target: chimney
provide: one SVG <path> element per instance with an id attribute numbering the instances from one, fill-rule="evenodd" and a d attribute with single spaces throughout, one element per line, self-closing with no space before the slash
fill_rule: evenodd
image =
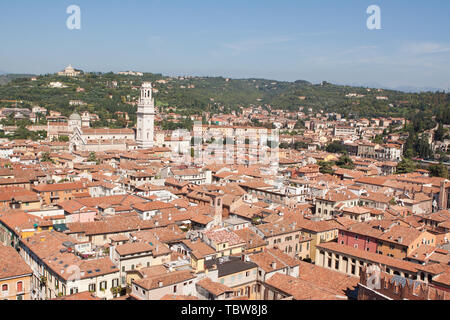
<path id="1" fill-rule="evenodd" d="M 276 263 L 277 262 L 273 261 L 270 266 L 271 266 L 272 269 L 276 269 Z"/>
<path id="2" fill-rule="evenodd" d="M 163 286 L 163 282 L 161 281 L 159 281 L 158 284 L 159 287 L 162 287 Z"/>

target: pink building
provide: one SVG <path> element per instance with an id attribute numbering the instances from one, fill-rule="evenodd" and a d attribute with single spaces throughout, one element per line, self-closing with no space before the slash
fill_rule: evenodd
<path id="1" fill-rule="evenodd" d="M 382 231 L 374 228 L 368 224 L 362 223 L 353 225 L 344 229 L 339 230 L 338 239 L 338 243 L 353 247 L 362 250 L 370 252 L 377 253 L 377 234 L 382 233 Z"/>

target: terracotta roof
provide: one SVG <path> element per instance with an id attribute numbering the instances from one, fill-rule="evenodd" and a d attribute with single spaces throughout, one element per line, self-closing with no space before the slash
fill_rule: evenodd
<path id="1" fill-rule="evenodd" d="M 80 203 L 87 207 L 96 207 L 102 205 L 107 205 L 111 206 L 120 205 L 125 207 L 129 207 L 131 210 L 131 205 L 133 204 L 146 202 L 146 200 L 134 195 L 126 194 L 124 195 L 118 195 L 99 197 L 95 197 L 81 198 L 74 200 Z"/>
<path id="2" fill-rule="evenodd" d="M 79 233 L 83 233 L 87 236 L 91 235 L 106 234 L 111 234 L 125 232 L 129 232 L 154 228 L 155 226 L 154 222 L 150 221 L 144 221 L 140 219 L 136 213 L 132 215 L 118 215 L 110 217 L 106 217 L 102 220 L 98 221 L 81 223 L 77 222 L 67 224 L 69 229 L 68 234 Z"/>
<path id="3" fill-rule="evenodd" d="M 121 129 L 103 128 L 82 128 L 83 134 L 95 135 L 108 134 L 134 134 L 134 130 L 126 128 Z"/>
<path id="4" fill-rule="evenodd" d="M 266 284 L 279 290 L 290 296 L 295 300 L 346 300 L 348 297 L 338 295 L 332 290 L 325 288 L 321 288 L 316 285 L 295 277 L 280 273 L 276 273 L 266 281 Z"/>
<path id="5" fill-rule="evenodd" d="M 370 213 L 370 209 L 368 208 L 357 206 L 353 207 L 343 207 L 341 210 L 345 213 L 349 213 L 359 215 Z"/>
<path id="6" fill-rule="evenodd" d="M 185 270 L 181 270 L 179 271 L 175 271 L 161 275 L 157 275 L 137 280 L 133 281 L 136 284 L 147 290 L 157 289 L 155 288 L 163 287 L 182 282 L 191 280 L 196 277 L 189 271 Z"/>
<path id="7" fill-rule="evenodd" d="M 1 187 L 0 190 L 0 202 L 12 201 L 10 200 L 14 199 L 17 201 L 28 202 L 35 202 L 40 201 L 38 196 L 35 192 L 19 187 Z"/>
<path id="8" fill-rule="evenodd" d="M 259 235 L 254 232 L 249 228 L 242 228 L 244 229 L 234 230 L 232 231 L 236 234 L 237 234 L 240 238 L 246 242 L 246 249 L 250 249 L 259 247 L 264 246 L 266 245 L 266 241 L 263 240 Z"/>
<path id="9" fill-rule="evenodd" d="M 199 240 L 195 242 L 194 242 L 190 240 L 183 240 L 182 243 L 188 247 L 192 252 L 191 252 L 194 256 L 197 259 L 201 259 L 205 257 L 206 256 L 215 255 L 216 251 L 205 243 Z"/>
<path id="10" fill-rule="evenodd" d="M 223 229 L 218 229 L 205 231 L 203 232 L 204 236 L 205 236 L 213 241 L 217 244 L 224 243 L 228 243 L 229 246 L 231 246 L 245 243 L 238 235 L 227 229 L 221 228 Z"/>
<path id="11" fill-rule="evenodd" d="M 29 275 L 31 276 L 33 272 L 32 270 L 25 262 L 15 249 L 11 247 L 7 247 L 0 244 L 0 281 L 3 279 L 22 276 Z"/>
<path id="12" fill-rule="evenodd" d="M 153 265 L 155 266 L 145 267 L 134 269 L 134 271 L 138 273 L 143 277 L 151 277 L 167 273 L 167 269 L 162 265 Z"/>
<path id="13" fill-rule="evenodd" d="M 159 228 L 153 229 L 151 231 L 154 235 L 158 237 L 161 242 L 166 243 L 176 242 L 186 238 L 184 232 L 175 224 L 173 224 L 168 226 Z"/>
<path id="14" fill-rule="evenodd" d="M 264 188 L 273 187 L 261 180 L 256 180 L 256 179 L 254 180 L 249 180 L 238 184 L 242 187 L 252 188 L 253 189 Z"/>
<path id="15" fill-rule="evenodd" d="M 357 200 L 358 198 L 359 197 L 352 192 L 347 190 L 331 190 L 326 193 L 324 197 L 320 197 L 320 196 L 315 199 L 320 200 L 324 200 L 334 202 L 338 202 L 352 200 Z"/>
<path id="16" fill-rule="evenodd" d="M 260 207 L 251 206 L 246 204 L 244 204 L 231 211 L 231 214 L 233 214 L 250 219 L 251 219 L 260 214 L 261 214 L 262 210 L 262 208 Z"/>
<path id="17" fill-rule="evenodd" d="M 271 272 L 285 268 L 288 266 L 290 267 L 299 266 L 299 261 L 294 259 L 286 254 L 282 252 L 278 249 L 266 249 L 260 253 L 256 253 L 249 256 L 250 261 L 255 263 L 262 269 L 266 272 Z"/>
<path id="18" fill-rule="evenodd" d="M 197 169 L 186 169 L 182 170 L 172 170 L 173 175 L 176 176 L 196 176 L 201 174 L 201 172 Z"/>
<path id="19" fill-rule="evenodd" d="M 299 229 L 311 232 L 322 232 L 336 229 L 340 228 L 340 224 L 333 220 L 314 221 L 303 218 L 303 216 L 296 214 L 289 213 L 284 215 L 284 221 L 291 223 L 296 222 Z"/>
<path id="20" fill-rule="evenodd" d="M 49 184 L 40 184 L 42 185 L 33 186 L 33 189 L 39 192 L 62 191 L 60 190 L 75 190 L 84 189 L 86 188 L 84 184 L 80 182 L 72 182 L 74 183 L 69 183 Z"/>
<path id="21" fill-rule="evenodd" d="M 223 284 L 216 282 L 213 281 L 209 278 L 207 277 L 203 279 L 199 281 L 198 281 L 196 285 L 202 287 L 202 288 L 216 296 L 216 297 L 222 294 L 229 292 L 233 292 L 235 291 L 231 288 Z"/>
<path id="22" fill-rule="evenodd" d="M 355 180 L 356 183 L 372 185 L 380 186 L 384 186 L 385 184 L 389 179 L 388 177 L 362 177 Z"/>
<path id="23" fill-rule="evenodd" d="M 12 210 L 5 212 L 1 212 L 0 219 L 1 222 L 8 227 L 11 231 L 16 232 L 20 232 L 27 229 L 37 229 L 37 226 L 40 226 L 46 223 L 45 219 L 31 215 L 20 210 Z M 20 233 L 17 234 L 20 235 Z"/>
<path id="24" fill-rule="evenodd" d="M 332 270 L 309 263 L 303 261 L 299 261 L 299 279 L 306 281 L 319 287 L 325 288 L 335 292 L 338 295 L 346 296 L 347 290 L 352 290 L 357 287 L 359 281 L 359 277 L 355 277 L 346 275 L 333 270 Z"/>
<path id="25" fill-rule="evenodd" d="M 381 235 L 378 238 L 388 242 L 395 243 L 401 245 L 408 246 L 423 234 L 423 232 L 411 227 L 408 227 L 400 225 L 396 225 L 391 227 L 391 228 Z"/>
<path id="26" fill-rule="evenodd" d="M 394 267 L 403 270 L 411 272 L 417 272 L 420 265 L 410 262 L 383 255 L 362 250 L 354 248 L 350 246 L 344 245 L 339 244 L 335 242 L 328 242 L 319 244 L 315 247 L 320 250 L 321 248 L 335 252 L 340 253 L 358 258 L 361 258 L 372 262 L 381 264 L 390 267 Z"/>
<path id="27" fill-rule="evenodd" d="M 132 205 L 133 207 L 134 208 L 141 211 L 149 211 L 165 209 L 169 208 L 173 208 L 175 206 L 172 204 L 159 201 L 149 201 L 151 202 L 141 203 L 137 203 Z"/>
<path id="28" fill-rule="evenodd" d="M 149 244 L 145 242 L 134 242 L 132 243 L 126 243 L 115 247 L 115 249 L 118 253 L 120 256 L 124 256 L 134 254 L 144 253 L 153 251 L 154 247 Z"/>
<path id="29" fill-rule="evenodd" d="M 79 243 L 76 240 L 69 236 L 58 232 L 49 231 L 45 231 L 27 238 L 23 243 L 51 269 L 63 279 L 68 280 L 72 274 L 69 269 L 74 265 L 79 267 L 81 279 L 96 277 L 118 272 L 119 271 L 109 257 L 102 258 L 91 260 L 83 260 L 78 256 L 74 254 L 63 250 L 68 250 L 64 243 L 69 242 L 75 244 Z"/>

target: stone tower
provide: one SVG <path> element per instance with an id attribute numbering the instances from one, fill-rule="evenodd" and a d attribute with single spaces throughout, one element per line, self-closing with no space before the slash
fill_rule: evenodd
<path id="1" fill-rule="evenodd" d="M 219 193 L 215 192 L 208 193 L 209 197 L 210 195 L 210 204 L 213 209 L 214 221 L 214 225 L 217 226 L 222 226 L 223 205 L 222 203 L 223 199 L 223 195 Z"/>
<path id="2" fill-rule="evenodd" d="M 144 82 L 141 87 L 141 94 L 138 105 L 137 114 L 137 124 L 136 141 L 139 148 L 150 148 L 154 146 L 154 118 L 155 114 L 154 101 L 152 97 L 152 84 L 149 82 Z"/>
<path id="3" fill-rule="evenodd" d="M 72 135 L 74 132 L 76 127 L 77 128 L 81 128 L 82 124 L 82 120 L 79 114 L 77 113 L 73 113 L 69 118 L 68 123 L 68 127 L 69 135 Z"/>

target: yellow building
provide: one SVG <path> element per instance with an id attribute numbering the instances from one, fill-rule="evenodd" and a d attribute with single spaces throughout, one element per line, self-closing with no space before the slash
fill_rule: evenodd
<path id="1" fill-rule="evenodd" d="M 3 244 L 3 245 L 17 247 L 20 239 L 25 239 L 30 237 L 37 233 L 44 231 L 53 229 L 53 225 L 51 220 L 44 220 L 39 217 L 31 215 L 21 210 L 10 210 L 7 214 L 3 214 L 0 218 L 0 245 Z"/>
<path id="2" fill-rule="evenodd" d="M 377 253 L 400 259 L 404 259 L 410 254 L 422 245 L 436 246 L 436 236 L 426 231 L 421 231 L 413 228 L 399 225 L 393 227 L 378 237 Z"/>
<path id="3" fill-rule="evenodd" d="M 237 296 L 244 296 L 251 300 L 256 300 L 258 297 L 258 282 L 257 280 L 258 268 L 257 264 L 247 260 L 240 257 L 224 257 L 221 262 L 220 258 L 217 265 L 218 271 L 218 281 L 234 290 Z"/>
<path id="4" fill-rule="evenodd" d="M 186 252 L 182 253 L 186 253 L 190 256 L 191 266 L 195 272 L 202 272 L 206 271 L 206 261 L 216 258 L 216 251 L 211 247 L 201 241 L 197 241 L 183 240 L 182 244 L 184 247 Z"/>
<path id="5" fill-rule="evenodd" d="M 309 258 L 313 262 L 315 261 L 316 249 L 316 245 L 326 242 L 332 241 L 338 238 L 338 234 L 339 232 L 338 227 L 339 227 L 338 223 L 332 220 L 328 221 L 314 221 L 291 216 L 285 218 L 286 221 L 291 222 L 296 222 L 297 226 L 300 230 L 300 235 L 303 240 L 303 236 L 304 238 L 311 240 L 302 244 L 308 246 L 309 246 Z"/>
<path id="6" fill-rule="evenodd" d="M 80 182 L 74 182 L 70 183 L 48 184 L 37 185 L 33 187 L 33 191 L 35 191 L 42 198 L 44 203 L 48 205 L 57 203 L 72 199 L 78 195 L 89 194 L 88 187 L 84 183 Z"/>
<path id="7" fill-rule="evenodd" d="M 162 265 L 153 265 L 155 266 L 145 267 L 139 266 L 132 270 L 127 271 L 126 274 L 126 283 L 127 285 L 131 285 L 131 283 L 144 278 L 146 277 L 150 277 L 155 275 L 162 274 L 166 273 L 166 268 Z"/>
<path id="8" fill-rule="evenodd" d="M 241 254 L 245 249 L 246 243 L 235 233 L 225 228 L 216 229 L 203 232 L 203 241 L 210 246 L 215 249 L 218 257 L 233 255 Z"/>
<path id="9" fill-rule="evenodd" d="M 31 298 L 30 294 L 31 290 L 31 280 L 33 271 L 24 261 L 14 248 L 0 245 L 0 292 L 2 300 L 30 300 Z"/>
<path id="10" fill-rule="evenodd" d="M 11 209 L 33 210 L 40 209 L 41 205 L 41 201 L 36 193 L 25 188 L 24 187 L 11 185 L 7 187 L 1 187 L 0 190 L 1 197 L 0 202 L 0 209 Z M 18 180 L 16 179 L 10 179 L 13 180 Z"/>
<path id="11" fill-rule="evenodd" d="M 266 246 L 267 242 L 261 237 L 250 229 L 248 228 L 242 228 L 244 229 L 234 230 L 232 231 L 240 237 L 240 238 L 246 242 L 245 248 L 244 249 L 244 253 L 252 253 L 259 252 L 263 251 Z"/>

